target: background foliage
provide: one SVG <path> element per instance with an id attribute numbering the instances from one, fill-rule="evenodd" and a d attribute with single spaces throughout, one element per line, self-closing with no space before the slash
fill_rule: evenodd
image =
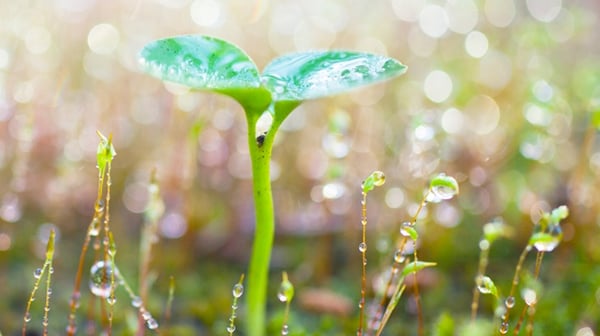
<path id="1" fill-rule="evenodd" d="M 467 318 L 482 226 L 500 215 L 513 229 L 513 237 L 492 246 L 489 273 L 503 292 L 508 290 L 513 267 L 541 211 L 566 203 L 572 212 L 563 225 L 564 242 L 545 262 L 541 273 L 544 287 L 536 318 L 538 333 L 575 334 L 584 330 L 600 330 L 600 259 L 598 202 L 600 151 L 597 135 L 600 118 L 599 4 L 594 1 L 514 0 L 267 1 L 165 0 L 141 1 L 54 0 L 0 2 L 0 330 L 8 334 L 19 329 L 35 268 L 41 266 L 50 227 L 57 231 L 50 329 L 62 333 L 78 255 L 96 196 L 96 130 L 111 134 L 118 154 L 113 164 L 112 220 L 122 273 L 135 280 L 139 237 L 151 171 L 155 167 L 167 209 L 159 228 L 161 239 L 152 264 L 156 277 L 149 306 L 159 316 L 167 299 L 169 276 L 175 275 L 177 286 L 171 325 L 181 329 L 176 334 L 221 333 L 225 328 L 231 304 L 231 288 L 247 265 L 252 229 L 250 170 L 241 108 L 229 99 L 164 84 L 139 72 L 136 56 L 143 45 L 152 40 L 177 34 L 202 33 L 232 41 L 248 52 L 261 70 L 275 56 L 298 50 L 344 48 L 390 55 L 409 66 L 408 72 L 398 80 L 350 94 L 302 105 L 286 122 L 276 140 L 273 171 L 277 234 L 273 263 L 272 320 L 281 318 L 275 296 L 281 269 L 287 271 L 297 290 L 290 329 L 336 334 L 354 329 L 359 283 L 360 180 L 376 169 L 386 172 L 386 186 L 370 194 L 369 209 L 370 269 L 370 278 L 376 285 L 380 266 L 389 265 L 390 231 L 414 212 L 431 175 L 441 171 L 458 178 L 462 194 L 453 201 L 429 207 L 421 227 L 420 257 L 438 262 L 437 268 L 422 273 L 425 318 L 430 330 L 446 311 L 459 322 Z M 404 297 L 389 330 L 390 334 L 414 334 L 414 305 Z M 135 311 L 124 303 L 115 325 L 126 331 Z M 482 317 L 490 317 L 492 301 L 483 300 Z M 40 322 L 41 305 L 32 317 Z"/>

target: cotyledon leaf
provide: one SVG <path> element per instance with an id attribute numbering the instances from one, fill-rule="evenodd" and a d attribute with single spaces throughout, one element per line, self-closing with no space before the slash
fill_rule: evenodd
<path id="1" fill-rule="evenodd" d="M 406 72 L 406 66 L 394 59 L 388 57 L 366 53 L 349 51 L 313 51 L 288 54 L 277 58 L 267 65 L 262 74 L 262 82 L 272 94 L 275 101 L 301 101 L 330 96 L 393 78 Z"/>
<path id="2" fill-rule="evenodd" d="M 140 62 L 144 71 L 163 80 L 180 84 L 196 89 L 214 91 L 230 96 L 239 102 L 246 110 L 263 111 L 271 102 L 270 92 L 261 85 L 259 73 L 256 66 L 246 53 L 233 44 L 217 38 L 199 35 L 183 35 L 154 41 L 146 45 L 140 53 Z"/>

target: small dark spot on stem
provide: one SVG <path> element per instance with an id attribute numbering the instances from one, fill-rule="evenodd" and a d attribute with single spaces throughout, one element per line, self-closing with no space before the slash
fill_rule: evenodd
<path id="1" fill-rule="evenodd" d="M 264 143 L 266 136 L 267 132 L 264 132 L 264 133 L 260 135 L 256 138 L 257 145 L 260 149 Z"/>

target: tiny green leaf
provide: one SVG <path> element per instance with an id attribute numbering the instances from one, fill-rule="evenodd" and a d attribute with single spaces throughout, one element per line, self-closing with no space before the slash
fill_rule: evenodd
<path id="1" fill-rule="evenodd" d="M 278 294 L 278 299 L 282 302 L 291 302 L 294 296 L 294 288 L 291 282 L 289 281 L 288 276 L 286 272 L 282 272 L 282 280 L 277 296 Z"/>
<path id="2" fill-rule="evenodd" d="M 367 177 L 362 183 L 362 189 L 364 193 L 367 193 L 372 190 L 376 187 L 381 186 L 385 183 L 385 176 L 383 172 L 379 171 L 375 171 Z"/>
<path id="3" fill-rule="evenodd" d="M 411 239 L 411 240 L 416 241 L 418 238 L 418 233 L 412 225 L 402 225 L 400 232 L 403 236 L 412 238 Z"/>
<path id="4" fill-rule="evenodd" d="M 112 144 L 112 138 L 107 138 L 102 134 L 98 130 L 97 133 L 100 138 L 100 142 L 97 149 L 97 163 L 98 169 L 103 173 L 108 163 L 110 163 L 117 154 Z"/>
<path id="5" fill-rule="evenodd" d="M 433 262 L 418 261 L 414 261 L 406 265 L 406 266 L 403 270 L 401 275 L 406 276 L 412 273 L 415 273 L 427 267 L 432 267 L 437 265 L 437 263 Z"/>
<path id="6" fill-rule="evenodd" d="M 552 224 L 557 225 L 561 222 L 560 221 L 568 217 L 569 213 L 569 209 L 566 205 L 562 205 L 552 210 L 551 214 Z"/>
<path id="7" fill-rule="evenodd" d="M 164 80 L 184 85 L 196 89 L 218 92 L 229 96 L 236 100 L 247 110 L 262 112 L 271 102 L 270 93 L 261 86 L 259 74 L 255 64 L 246 53 L 233 44 L 213 37 L 197 35 L 184 35 L 158 40 L 147 44 L 140 53 L 140 62 L 143 70 L 154 76 Z"/>
<path id="8" fill-rule="evenodd" d="M 483 228 L 484 238 L 491 244 L 496 240 L 501 237 L 506 237 L 510 235 L 510 229 L 499 217 L 490 222 L 485 224 Z"/>
<path id="9" fill-rule="evenodd" d="M 365 53 L 346 51 L 317 51 L 315 52 L 302 52 L 285 55 L 277 58 L 267 65 L 263 72 L 262 79 L 263 83 L 272 94 L 275 101 L 301 101 L 330 96 L 392 78 L 402 74 L 406 71 L 406 66 L 391 58 Z"/>
<path id="10" fill-rule="evenodd" d="M 478 286 L 477 287 L 480 293 L 485 294 L 490 294 L 497 298 L 498 297 L 498 293 L 497 288 L 491 278 L 487 276 L 483 276 L 478 282 Z"/>
<path id="11" fill-rule="evenodd" d="M 533 245 L 538 251 L 543 252 L 549 252 L 553 250 L 557 247 L 560 242 L 562 238 L 562 231 L 556 234 L 543 232 L 537 232 L 531 236 L 529 241 L 529 245 Z M 556 226 L 558 230 L 560 230 L 560 226 Z"/>

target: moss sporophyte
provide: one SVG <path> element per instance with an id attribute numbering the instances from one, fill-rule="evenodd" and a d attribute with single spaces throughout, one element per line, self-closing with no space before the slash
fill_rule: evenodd
<path id="1" fill-rule="evenodd" d="M 330 96 L 393 78 L 406 72 L 406 66 L 394 59 L 388 57 L 353 51 L 317 51 L 293 53 L 276 58 L 260 73 L 248 55 L 233 44 L 217 38 L 197 35 L 186 35 L 157 40 L 146 45 L 140 53 L 140 62 L 143 70 L 163 80 L 180 84 L 195 89 L 210 91 L 226 95 L 236 100 L 244 109 L 248 127 L 248 145 L 252 166 L 253 190 L 256 224 L 248 274 L 248 287 L 246 331 L 249 336 L 265 335 L 265 311 L 267 292 L 267 279 L 274 232 L 274 213 L 269 169 L 273 143 L 279 127 L 291 112 L 304 101 Z M 257 122 L 264 114 L 270 114 L 272 121 L 267 130 L 257 129 Z"/>

